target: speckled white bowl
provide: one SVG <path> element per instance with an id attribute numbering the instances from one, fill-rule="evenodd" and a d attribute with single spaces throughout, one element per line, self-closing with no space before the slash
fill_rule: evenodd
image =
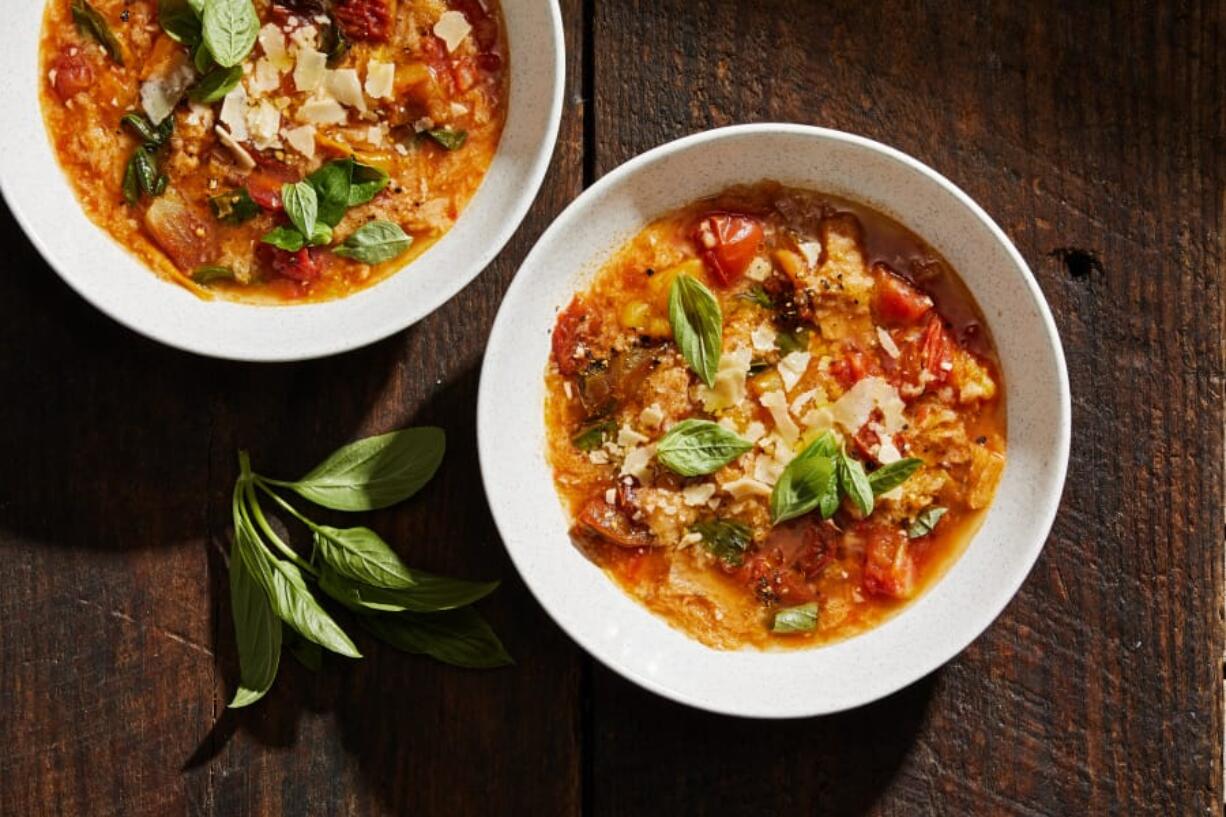
<path id="1" fill-rule="evenodd" d="M 508 118 L 498 151 L 481 187 L 450 232 L 406 268 L 347 299 L 315 304 L 265 307 L 199 299 L 182 288 L 160 278 L 85 217 L 51 149 L 39 107 L 38 49 L 42 3 L 32 3 L 31 13 L 12 15 L 0 58 L 0 108 L 7 112 L 0 157 L 0 190 L 19 223 L 50 265 L 88 301 L 126 326 L 169 345 L 208 356 L 255 361 L 278 361 L 313 358 L 336 354 L 377 341 L 421 319 L 455 295 L 487 266 L 516 230 L 537 193 L 552 155 L 560 120 L 564 79 L 564 38 L 557 0 L 502 0 L 509 47 L 510 93 Z"/>
<path id="2" fill-rule="evenodd" d="M 1025 261 L 991 218 L 951 182 L 916 160 L 876 142 L 837 131 L 793 125 L 767 124 L 724 128 L 691 136 L 654 149 L 609 173 L 568 207 L 536 244 L 508 291 L 490 336 L 482 374 L 478 410 L 479 453 L 488 500 L 512 560 L 543 607 L 571 637 L 603 663 L 642 686 L 674 700 L 716 712 L 763 718 L 807 716 L 839 711 L 879 699 L 929 673 L 962 650 L 993 621 L 1017 591 L 1041 551 L 1059 504 L 1069 452 L 1070 400 L 1063 352 L 1048 307 Z M 770 179 L 863 202 L 891 216 L 927 240 L 957 269 L 985 312 L 1000 351 L 1007 391 L 1008 461 L 993 507 L 965 553 L 929 591 L 880 627 L 835 645 L 800 651 L 717 651 L 689 638 L 631 599 L 570 544 L 566 514 L 555 492 L 545 454 L 543 378 L 555 314 L 615 250 L 655 216 L 726 187 Z"/>

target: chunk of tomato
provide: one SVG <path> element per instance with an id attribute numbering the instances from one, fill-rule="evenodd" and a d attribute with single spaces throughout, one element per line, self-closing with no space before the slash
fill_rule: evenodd
<path id="1" fill-rule="evenodd" d="M 870 595 L 898 599 L 909 598 L 915 590 L 916 568 L 905 534 L 900 530 L 876 524 L 866 526 L 861 530 L 867 538 L 863 579 L 863 591 Z"/>
<path id="2" fill-rule="evenodd" d="M 763 229 L 759 221 L 747 215 L 727 213 L 713 213 L 701 219 L 695 229 L 693 238 L 698 245 L 705 265 L 722 286 L 730 286 L 740 279 L 754 258 L 764 239 Z"/>
<path id="3" fill-rule="evenodd" d="M 953 340 L 945 329 L 941 318 L 934 314 L 929 320 L 920 342 L 923 367 L 929 372 L 935 382 L 942 383 L 947 379 L 953 367 Z"/>
<path id="4" fill-rule="evenodd" d="M 873 300 L 873 312 L 878 321 L 886 325 L 899 326 L 914 324 L 933 308 L 933 302 L 929 297 L 896 274 L 885 265 L 879 264 L 874 267 L 876 282 Z"/>
<path id="5" fill-rule="evenodd" d="M 621 547 L 643 547 L 650 546 L 655 542 L 649 530 L 633 523 L 622 511 L 598 497 L 587 502 L 578 515 L 578 520 L 581 525 L 608 542 Z"/>
<path id="6" fill-rule="evenodd" d="M 53 86 L 60 99 L 66 101 L 78 93 L 88 90 L 94 83 L 94 73 L 89 63 L 81 53 L 71 54 L 65 53 L 56 58 L 52 66 L 53 78 Z"/>
<path id="7" fill-rule="evenodd" d="M 296 181 L 297 174 L 282 165 L 271 164 L 253 172 L 247 177 L 246 186 L 251 199 L 260 207 L 270 212 L 279 212 L 283 211 L 282 188 L 284 184 Z"/>
<path id="8" fill-rule="evenodd" d="M 560 372 L 566 377 L 576 374 L 584 361 L 583 357 L 579 352 L 583 340 L 582 325 L 587 317 L 587 308 L 577 296 L 564 311 L 559 314 L 551 339 L 553 356 Z"/>
<path id="9" fill-rule="evenodd" d="M 319 279 L 322 272 L 318 257 L 305 247 L 295 252 L 290 252 L 274 248 L 271 263 L 272 270 L 278 275 L 302 283 L 308 283 Z"/>
<path id="10" fill-rule="evenodd" d="M 392 24 L 391 0 L 341 0 L 333 6 L 332 13 L 346 36 L 352 40 L 386 42 L 390 36 Z"/>

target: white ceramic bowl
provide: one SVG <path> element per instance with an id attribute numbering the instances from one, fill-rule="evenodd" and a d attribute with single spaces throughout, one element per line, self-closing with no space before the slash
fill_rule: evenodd
<path id="1" fill-rule="evenodd" d="M 38 102 L 38 51 L 42 5 L 40 0 L 26 13 L 11 15 L 0 59 L 0 106 L 6 113 L 6 124 L 0 140 L 0 190 L 19 223 L 50 265 L 88 301 L 126 326 L 168 345 L 214 357 L 259 361 L 306 359 L 335 354 L 375 342 L 421 319 L 455 295 L 487 266 L 516 230 L 537 193 L 552 155 L 560 120 L 564 79 L 564 38 L 557 0 L 504 0 L 510 72 L 509 110 L 499 149 L 480 188 L 451 231 L 406 268 L 348 298 L 324 303 L 265 307 L 221 301 L 204 301 L 160 278 L 85 217 L 49 143 Z"/>
<path id="2" fill-rule="evenodd" d="M 929 673 L 963 649 L 993 621 L 1017 591 L 1041 551 L 1059 503 L 1069 451 L 1070 403 L 1064 357 L 1050 312 L 1025 261 L 991 218 L 951 182 L 916 160 L 879 143 L 837 131 L 793 125 L 765 124 L 724 128 L 681 139 L 648 152 L 609 173 L 570 205 L 544 234 L 525 261 L 506 296 L 490 336 L 481 380 L 478 409 L 479 456 L 489 503 L 512 560 L 543 607 L 570 636 L 604 664 L 646 688 L 681 702 L 716 712 L 756 717 L 796 717 L 840 711 L 881 698 Z M 556 313 L 616 249 L 656 216 L 732 185 L 766 179 L 824 192 L 870 205 L 915 231 L 953 264 L 981 306 L 999 348 L 1007 394 L 1008 462 L 997 495 L 980 531 L 943 578 L 903 611 L 874 630 L 830 646 L 794 651 L 717 651 L 692 640 L 631 599 L 569 542 L 567 516 L 555 491 L 546 455 L 543 380 Z"/>

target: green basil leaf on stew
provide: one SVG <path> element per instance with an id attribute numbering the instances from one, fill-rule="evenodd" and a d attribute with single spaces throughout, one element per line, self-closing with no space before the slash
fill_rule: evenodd
<path id="1" fill-rule="evenodd" d="M 191 276 L 193 281 L 199 284 L 205 285 L 218 280 L 231 280 L 235 278 L 235 274 L 233 270 L 227 267 L 210 265 L 200 267 L 193 271 Z"/>
<path id="2" fill-rule="evenodd" d="M 318 220 L 333 228 L 341 221 L 350 205 L 351 181 L 354 163 L 351 157 L 328 162 L 313 173 L 307 176 L 306 180 L 316 191 L 318 202 Z"/>
<path id="3" fill-rule="evenodd" d="M 404 253 L 411 246 L 413 239 L 405 233 L 399 225 L 389 221 L 378 220 L 369 222 L 361 226 L 338 247 L 333 250 L 336 255 L 372 265 L 390 260 Z"/>
<path id="4" fill-rule="evenodd" d="M 157 10 L 157 19 L 163 31 L 175 41 L 191 48 L 196 46 L 201 42 L 202 28 L 199 14 L 187 0 L 159 0 Z"/>
<path id="5" fill-rule="evenodd" d="M 772 309 L 774 305 L 772 300 L 769 294 L 761 284 L 755 284 L 745 291 L 736 296 L 738 299 L 750 302 L 765 309 Z"/>
<path id="6" fill-rule="evenodd" d="M 415 584 L 413 574 L 386 542 L 374 531 L 365 527 L 342 529 L 322 525 L 314 528 L 314 541 L 318 555 L 341 576 L 375 587 L 395 589 L 409 587 Z"/>
<path id="7" fill-rule="evenodd" d="M 318 505 L 342 511 L 363 511 L 387 507 L 410 497 L 428 482 L 441 463 L 445 448 L 445 434 L 442 429 L 434 427 L 416 427 L 367 438 L 345 446 L 335 452 L 300 479 L 292 483 L 275 483 L 289 488 Z"/>
<path id="8" fill-rule="evenodd" d="M 205 0 L 202 15 L 202 32 L 203 40 L 218 65 L 228 67 L 239 65 L 250 53 L 256 42 L 260 25 L 252 0 Z"/>
<path id="9" fill-rule="evenodd" d="M 801 605 L 779 609 L 775 614 L 772 626 L 772 630 L 777 633 L 792 633 L 812 631 L 817 626 L 818 608 L 816 601 Z"/>
<path id="10" fill-rule="evenodd" d="M 208 0 L 187 0 L 188 4 L 198 17 L 202 17 L 205 5 Z"/>
<path id="11" fill-rule="evenodd" d="M 299 252 L 306 244 L 306 240 L 300 232 L 292 227 L 282 226 L 277 226 L 262 236 L 260 241 L 288 252 Z"/>
<path id="12" fill-rule="evenodd" d="M 838 456 L 838 481 L 841 492 L 850 497 L 863 516 L 867 516 L 872 513 L 874 505 L 874 495 L 863 467 L 859 461 L 849 456 L 844 452 L 840 452 Z"/>
<path id="13" fill-rule="evenodd" d="M 939 521 L 947 511 L 946 507 L 930 506 L 919 513 L 913 521 L 908 530 L 908 537 L 912 539 L 923 537 L 933 532 Z"/>
<path id="14" fill-rule="evenodd" d="M 318 215 L 318 199 L 315 189 L 308 183 L 303 181 L 295 183 L 287 183 L 282 186 L 282 200 L 287 217 L 303 236 L 313 236 Z"/>
<path id="15" fill-rule="evenodd" d="M 331 243 L 333 239 L 333 232 L 331 227 L 321 222 L 317 222 L 313 233 L 308 243 L 312 246 L 325 246 Z"/>
<path id="16" fill-rule="evenodd" d="M 752 448 L 752 444 L 725 428 L 711 421 L 691 418 L 676 424 L 659 440 L 656 450 L 657 459 L 672 471 L 683 476 L 708 475 Z"/>
<path id="17" fill-rule="evenodd" d="M 260 208 L 251 198 L 246 188 L 238 188 L 210 198 L 209 203 L 215 217 L 221 222 L 236 225 L 246 222 L 260 213 Z"/>
<path id="18" fill-rule="evenodd" d="M 131 160 L 135 168 L 136 177 L 142 192 L 152 196 L 158 194 L 158 172 L 156 164 L 151 154 L 143 147 L 138 147 L 134 152 Z"/>
<path id="19" fill-rule="evenodd" d="M 353 207 L 370 201 L 389 184 L 389 175 L 381 169 L 352 161 L 351 182 L 348 205 Z"/>
<path id="20" fill-rule="evenodd" d="M 448 127 L 431 129 L 426 131 L 427 135 L 444 148 L 450 151 L 457 150 L 465 144 L 468 134 L 466 130 L 456 130 Z"/>
<path id="21" fill-rule="evenodd" d="M 423 614 L 407 613 L 360 617 L 360 622 L 372 635 L 400 650 L 415 654 L 425 654 L 445 663 L 467 668 L 491 668 L 514 663 L 494 632 L 479 614 L 469 606 L 455 610 Z"/>
<path id="22" fill-rule="evenodd" d="M 100 43 L 111 59 L 120 66 L 125 66 L 122 46 L 116 38 L 104 16 L 85 0 L 72 0 L 70 7 L 70 12 L 78 30 L 91 36 Z"/>
<path id="23" fill-rule="evenodd" d="M 336 600 L 353 610 L 364 613 L 389 612 L 435 612 L 467 606 L 483 598 L 497 588 L 499 582 L 475 582 L 431 575 L 418 571 L 413 572 L 415 584 L 407 588 L 393 589 L 372 587 L 341 576 L 330 566 L 325 565 L 320 572 L 320 587 Z"/>
<path id="24" fill-rule="evenodd" d="M 810 330 L 799 327 L 788 332 L 780 332 L 776 334 L 775 344 L 781 354 L 786 355 L 798 351 L 807 351 L 809 346 Z"/>
<path id="25" fill-rule="evenodd" d="M 868 480 L 874 495 L 881 495 L 901 485 L 923 465 L 923 460 L 913 457 L 899 460 L 879 468 L 868 475 Z"/>
<path id="26" fill-rule="evenodd" d="M 121 117 L 121 124 L 126 127 L 147 146 L 156 148 L 161 146 L 169 137 L 173 129 L 173 118 L 169 117 L 159 126 L 153 126 L 145 116 L 136 112 L 130 112 Z"/>
<path id="27" fill-rule="evenodd" d="M 711 519 L 698 521 L 689 530 L 700 535 L 707 550 L 728 564 L 738 566 L 742 563 L 744 554 L 752 540 L 751 528 L 740 522 L 715 517 Z"/>
<path id="28" fill-rule="evenodd" d="M 137 174 L 135 153 L 129 160 L 126 165 L 122 185 L 122 190 L 124 197 L 128 204 L 133 205 L 138 203 L 141 195 L 140 184 Z"/>
<path id="29" fill-rule="evenodd" d="M 234 66 L 229 68 L 217 67 L 204 76 L 189 92 L 189 97 L 196 102 L 203 104 L 209 104 L 219 101 L 237 86 L 243 75 L 243 70 L 241 66 Z"/>
<path id="30" fill-rule="evenodd" d="M 192 57 L 193 64 L 199 74 L 206 74 L 216 67 L 216 63 L 213 59 L 211 54 L 203 42 L 200 42 L 193 48 Z"/>
<path id="31" fill-rule="evenodd" d="M 707 386 L 713 386 L 718 368 L 722 346 L 722 313 L 718 300 L 702 283 L 690 276 L 683 273 L 677 275 L 672 282 L 669 299 L 669 317 L 675 341 L 682 354 L 691 368 Z"/>
<path id="32" fill-rule="evenodd" d="M 617 427 L 615 422 L 611 420 L 605 420 L 584 428 L 572 437 L 572 444 L 581 451 L 592 451 L 604 444 L 605 439 L 615 431 Z"/>
<path id="33" fill-rule="evenodd" d="M 236 525 L 234 543 L 231 550 L 229 570 L 230 597 L 240 668 L 240 685 L 228 707 L 235 708 L 246 706 L 262 698 L 271 687 L 277 673 L 282 639 L 282 624 L 274 612 L 266 591 L 246 565 L 253 558 L 264 558 L 258 552 L 244 553 L 245 549 L 253 549 L 243 528 Z"/>
<path id="34" fill-rule="evenodd" d="M 776 524 L 803 515 L 822 505 L 824 516 L 832 490 L 837 504 L 837 488 L 838 482 L 836 458 L 826 453 L 825 435 L 812 443 L 786 466 L 772 491 L 769 503 L 772 523 Z"/>

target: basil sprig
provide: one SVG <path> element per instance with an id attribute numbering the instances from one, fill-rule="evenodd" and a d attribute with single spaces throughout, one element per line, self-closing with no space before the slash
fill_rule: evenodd
<path id="1" fill-rule="evenodd" d="M 698 476 L 712 473 L 752 448 L 752 444 L 725 428 L 711 421 L 698 419 L 687 419 L 673 426 L 657 443 L 656 454 L 658 460 L 669 469 L 682 476 Z"/>
<path id="2" fill-rule="evenodd" d="M 817 626 L 818 608 L 816 601 L 792 607 L 779 609 L 775 614 L 772 626 L 772 630 L 777 633 L 792 633 L 812 631 Z"/>
<path id="3" fill-rule="evenodd" d="M 845 451 L 840 451 L 838 455 L 837 464 L 839 491 L 850 498 L 865 518 L 872 513 L 874 506 L 874 495 L 863 466 L 859 461 L 847 455 Z"/>
<path id="4" fill-rule="evenodd" d="M 581 451 L 592 451 L 604 444 L 606 437 L 614 433 L 617 427 L 613 420 L 608 419 L 597 422 L 582 429 L 572 437 L 572 444 Z"/>
<path id="5" fill-rule="evenodd" d="M 396 223 L 384 220 L 375 220 L 362 225 L 339 246 L 333 250 L 334 254 L 370 265 L 381 263 L 395 258 L 407 251 L 414 240 Z"/>
<path id="6" fill-rule="evenodd" d="M 282 185 L 282 199 L 285 212 L 291 222 L 303 236 L 311 236 L 314 232 L 318 214 L 318 200 L 315 188 L 306 181 Z"/>
<path id="7" fill-rule="evenodd" d="M 407 567 L 391 547 L 375 532 L 367 527 L 338 528 L 313 522 L 274 490 L 285 486 L 327 507 L 342 510 L 365 510 L 387 506 L 411 496 L 432 476 L 441 459 L 445 440 L 440 428 L 404 429 L 344 446 L 300 480 L 285 483 L 252 472 L 247 452 L 239 452 L 240 473 L 232 498 L 234 538 L 230 561 L 230 590 L 240 667 L 240 685 L 229 706 L 244 707 L 264 697 L 276 677 L 283 642 L 309 667 L 318 667 L 320 648 L 356 659 L 362 655 L 343 628 L 320 602 L 320 592 L 361 615 L 363 627 L 395 647 L 465 667 L 494 667 L 512 662 L 497 637 L 470 604 L 493 592 L 497 582 L 471 582 L 423 573 Z M 271 525 L 259 500 L 261 493 L 312 531 L 314 547 L 309 560 L 295 551 Z M 283 625 L 288 625 L 299 639 L 288 642 L 283 638 Z"/>
<path id="8" fill-rule="evenodd" d="M 923 537 L 933 532 L 939 521 L 947 512 L 947 508 L 939 506 L 930 506 L 919 513 L 908 528 L 908 538 L 914 539 Z"/>
<path id="9" fill-rule="evenodd" d="M 237 86 L 242 77 L 243 73 L 241 66 L 234 66 L 227 68 L 219 66 L 208 72 L 189 92 L 189 97 L 196 102 L 203 104 L 211 104 L 222 99 Z"/>
<path id="10" fill-rule="evenodd" d="M 922 459 L 912 457 L 902 459 L 881 467 L 868 475 L 868 481 L 874 495 L 879 496 L 901 485 L 923 465 Z"/>
<path id="11" fill-rule="evenodd" d="M 255 45 L 260 27 L 260 20 L 251 0 L 205 0 L 201 16 L 202 40 L 218 65 L 227 68 L 239 65 L 248 55 Z"/>
<path id="12" fill-rule="evenodd" d="M 691 526 L 690 531 L 699 534 L 706 549 L 729 565 L 738 566 L 742 563 L 744 554 L 752 540 L 751 528 L 741 522 L 717 517 L 700 521 Z"/>
<path id="13" fill-rule="evenodd" d="M 722 346 L 722 312 L 718 301 L 708 288 L 691 276 L 681 273 L 676 276 L 671 285 L 669 299 L 669 317 L 675 342 L 691 368 L 707 386 L 713 386 L 718 368 Z"/>
<path id="14" fill-rule="evenodd" d="M 824 518 L 833 515 L 838 506 L 838 473 L 837 458 L 839 454 L 838 443 L 832 432 L 827 431 L 811 443 L 786 466 L 772 490 L 769 502 L 772 524 L 777 524 L 803 515 L 819 507 Z"/>
<path id="15" fill-rule="evenodd" d="M 453 151 L 462 147 L 466 142 L 468 135 L 467 131 L 454 129 L 446 127 L 427 130 L 426 134 L 437 143 L 448 151 Z"/>
<path id="16" fill-rule="evenodd" d="M 86 0 L 72 0 L 70 7 L 70 13 L 78 30 L 89 34 L 100 43 L 110 58 L 119 66 L 125 66 L 122 46 L 114 34 L 105 18 Z"/>

